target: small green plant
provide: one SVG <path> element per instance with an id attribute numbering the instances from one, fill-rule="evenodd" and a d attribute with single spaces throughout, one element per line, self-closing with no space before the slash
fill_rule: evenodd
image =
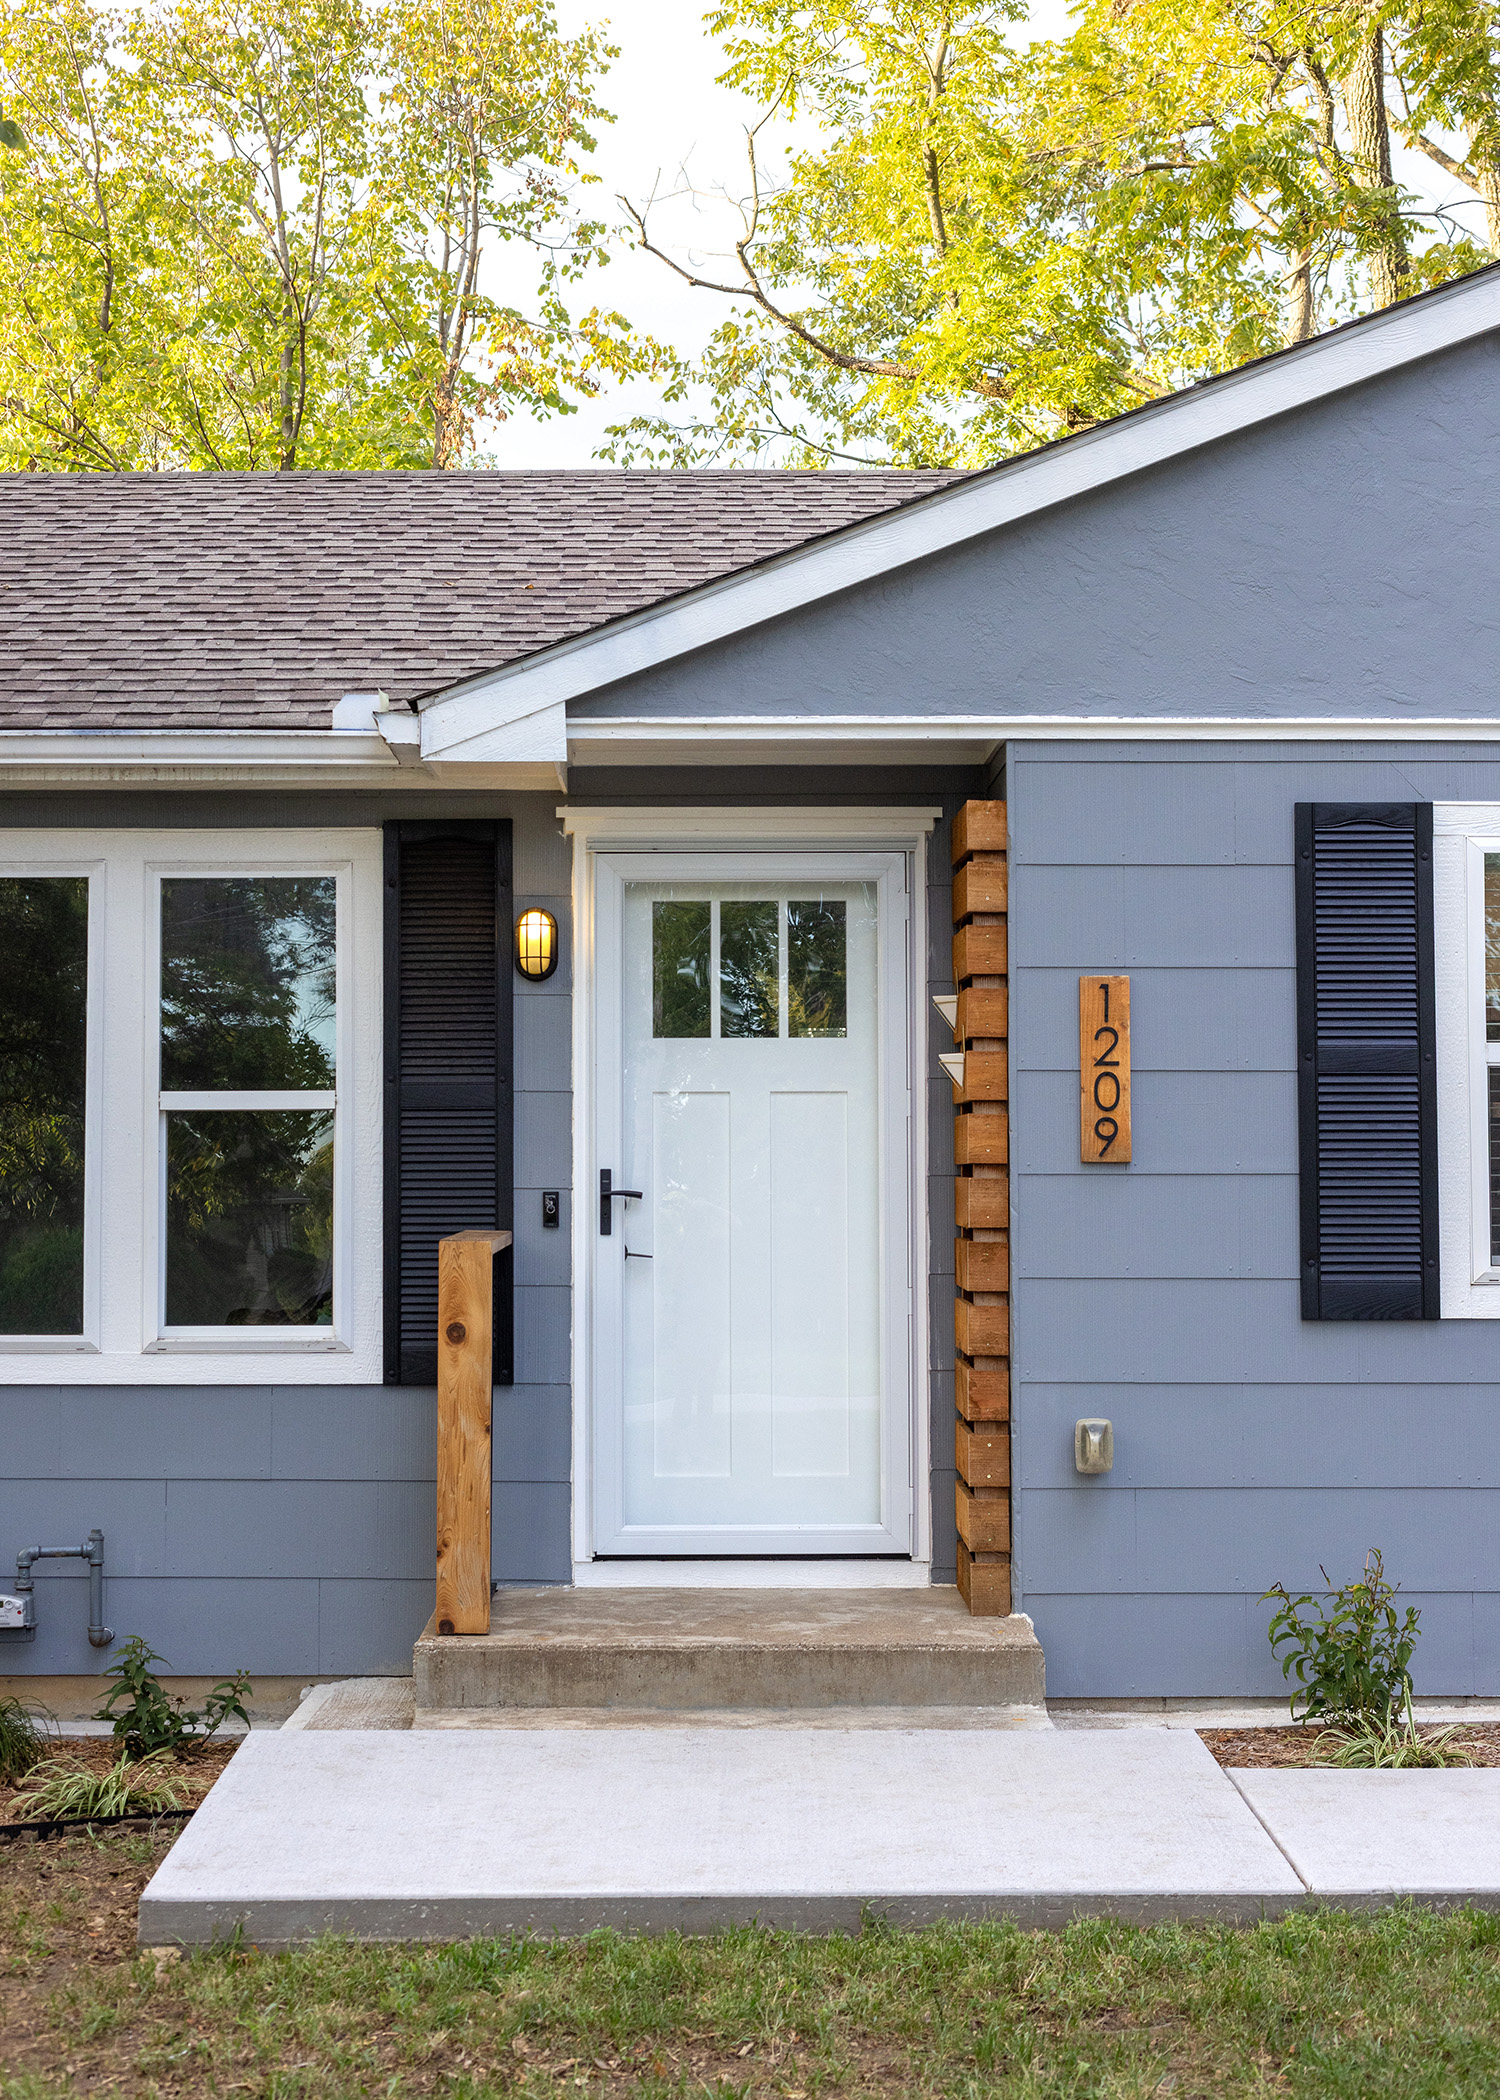
<path id="1" fill-rule="evenodd" d="M 114 1737 L 128 1757 L 143 1758 L 164 1750 L 176 1752 L 208 1741 L 228 1719 L 235 1716 L 250 1726 L 245 1701 L 254 1694 L 246 1672 L 215 1684 L 201 1712 L 187 1709 L 181 1699 L 170 1697 L 154 1674 L 151 1665 L 165 1661 L 136 1635 L 127 1640 L 105 1674 L 116 1682 L 95 1718 L 112 1722 Z"/>
<path id="2" fill-rule="evenodd" d="M 51 1717 L 42 1710 L 29 1708 L 17 1697 L 0 1698 L 0 1782 L 15 1782 L 22 1778 L 48 1754 Z"/>
<path id="3" fill-rule="evenodd" d="M 176 1810 L 181 1804 L 170 1779 L 168 1753 L 135 1762 L 123 1753 L 113 1767 L 101 1772 L 71 1759 L 54 1759 L 46 1773 L 15 1799 L 15 1809 L 34 1819 L 102 1819 L 121 1815 Z"/>
<path id="4" fill-rule="evenodd" d="M 1329 1728 L 1320 1736 L 1317 1749 L 1323 1761 L 1342 1768 L 1377 1769 L 1441 1768 L 1469 1765 L 1472 1761 L 1466 1750 L 1451 1747 L 1452 1739 L 1461 1731 L 1456 1727 L 1443 1728 L 1425 1736 L 1418 1732 L 1408 1697 L 1403 1713 L 1388 1715 L 1384 1721 L 1370 1719 L 1346 1728 Z"/>
<path id="5" fill-rule="evenodd" d="M 1371 1548 L 1361 1577 L 1321 1598 L 1307 1593 L 1293 1598 L 1281 1583 L 1264 1593 L 1260 1602 L 1280 1601 L 1267 1629 L 1271 1645 L 1280 1658 L 1285 1680 L 1296 1680 L 1290 1700 L 1294 1719 L 1321 1719 L 1352 1729 L 1368 1724 L 1387 1725 L 1395 1708 L 1409 1707 L 1411 1688 L 1409 1665 L 1418 1635 L 1419 1611 L 1410 1605 L 1401 1618 L 1395 1606 L 1396 1587 L 1385 1581 L 1381 1551 Z"/>

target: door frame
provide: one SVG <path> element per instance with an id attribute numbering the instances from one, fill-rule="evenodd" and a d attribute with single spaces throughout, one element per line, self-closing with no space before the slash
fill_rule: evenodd
<path id="1" fill-rule="evenodd" d="M 563 808 L 558 812 L 574 842 L 573 1081 L 573 1579 L 582 1585 L 907 1587 L 929 1582 L 931 1546 L 927 1256 L 926 1027 L 927 957 L 926 852 L 928 835 L 942 812 L 933 807 L 817 808 Z M 595 1061 L 602 1018 L 595 985 L 598 867 L 602 856 L 624 854 L 660 860 L 665 880 L 677 858 L 755 852 L 858 854 L 863 849 L 903 854 L 908 905 L 905 950 L 905 1146 L 908 1328 L 907 1365 L 912 1555 L 742 1559 L 595 1559 L 593 1501 L 596 1204 L 589 1197 L 597 1181 Z M 890 1193 L 901 1186 L 902 1161 L 891 1162 Z"/>

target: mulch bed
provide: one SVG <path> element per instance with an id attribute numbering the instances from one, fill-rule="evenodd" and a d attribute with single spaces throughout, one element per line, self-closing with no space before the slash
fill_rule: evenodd
<path id="1" fill-rule="evenodd" d="M 1244 1768 L 1314 1767 L 1331 1761 L 1317 1754 L 1317 1742 L 1322 1731 L 1317 1725 L 1297 1725 L 1244 1729 L 1199 1730 L 1200 1737 L 1221 1766 Z M 1452 1750 L 1462 1750 L 1472 1766 L 1500 1766 L 1500 1724 L 1460 1725 L 1447 1746 Z M 1418 1733 L 1424 1737 L 1440 1733 L 1446 1724 L 1418 1724 Z"/>
<path id="2" fill-rule="evenodd" d="M 195 1807 L 207 1793 L 235 1751 L 235 1741 L 211 1742 L 176 1760 L 170 1780 L 184 1809 Z M 84 1765 L 93 1771 L 107 1771 L 117 1762 L 118 1750 L 112 1737 L 55 1738 L 50 1758 Z M 34 1818 L 35 1811 L 17 1804 L 19 1796 L 46 1773 L 45 1763 L 14 1785 L 0 1781 L 0 1825 Z"/>

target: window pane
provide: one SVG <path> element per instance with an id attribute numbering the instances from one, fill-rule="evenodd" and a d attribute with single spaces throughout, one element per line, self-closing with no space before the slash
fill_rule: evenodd
<path id="1" fill-rule="evenodd" d="M 1500 854 L 1487 853 L 1484 858 L 1486 993 L 1485 1001 L 1487 1038 L 1492 1041 L 1500 1040 Z"/>
<path id="2" fill-rule="evenodd" d="M 332 1227 L 333 1119 L 316 1111 L 214 1111 L 170 1112 L 167 1121 L 166 1318 L 167 1327 L 329 1325 L 332 1318 Z"/>
<path id="3" fill-rule="evenodd" d="M 788 903 L 788 1006 L 789 1032 L 792 1037 L 845 1037 L 847 1033 L 847 905 L 843 900 L 795 899 Z"/>
<path id="4" fill-rule="evenodd" d="M 162 1089 L 173 1090 L 331 1089 L 334 1083 L 335 1013 L 335 879 L 331 878 L 171 878 L 162 882 Z"/>
<path id="5" fill-rule="evenodd" d="M 6 878 L 0 879 L 0 1084 L 0 1334 L 75 1335 L 82 1332 L 88 885 L 86 877 Z"/>
<path id="6" fill-rule="evenodd" d="M 779 1029 L 779 971 L 778 938 L 779 905 L 775 902 L 725 902 L 720 906 L 720 1030 L 723 1037 L 775 1037 Z"/>
<path id="7" fill-rule="evenodd" d="M 707 901 L 657 901 L 653 903 L 652 933 L 653 975 L 653 1036 L 659 1038 L 707 1037 L 711 1034 L 710 955 L 711 906 Z"/>
<path id="8" fill-rule="evenodd" d="M 1500 1069 L 1491 1068 L 1487 1075 L 1488 1087 L 1491 1265 L 1500 1266 Z"/>

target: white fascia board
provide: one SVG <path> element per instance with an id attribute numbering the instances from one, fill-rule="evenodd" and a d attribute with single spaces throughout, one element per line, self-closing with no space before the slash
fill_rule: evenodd
<path id="1" fill-rule="evenodd" d="M 584 695 L 1162 463 L 1229 437 L 1500 328 L 1500 268 L 1345 327 L 1297 349 L 1182 392 L 1090 432 L 1085 432 L 825 539 L 475 679 L 428 702 L 427 712 L 461 712 L 477 730 Z"/>
<path id="2" fill-rule="evenodd" d="M 861 751 L 877 764 L 903 757 L 927 764 L 983 762 L 1004 741 L 1067 740 L 1106 742 L 1487 742 L 1500 738 L 1500 716 L 1429 719 L 1410 717 L 1296 717 L 1033 715 L 1010 716 L 826 717 L 610 718 L 569 724 L 570 759 L 574 764 L 626 764 L 749 763 L 755 753 L 768 754 L 787 764 L 816 763 L 829 756 L 850 764 Z"/>
<path id="3" fill-rule="evenodd" d="M 426 710 L 420 718 L 421 754 L 425 762 L 504 764 L 525 763 L 566 764 L 568 754 L 565 704 L 559 702 L 504 719 L 481 720 L 461 706 L 450 703 Z"/>
<path id="4" fill-rule="evenodd" d="M 308 730 L 264 732 L 173 731 L 85 732 L 0 731 L 0 783 L 38 785 L 59 782 L 139 785 L 217 781 L 339 785 L 390 781 L 402 768 L 379 733 Z"/>

